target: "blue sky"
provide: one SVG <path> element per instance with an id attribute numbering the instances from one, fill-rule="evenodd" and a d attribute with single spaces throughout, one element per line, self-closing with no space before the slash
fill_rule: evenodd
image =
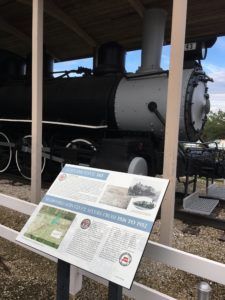
<path id="1" fill-rule="evenodd" d="M 208 53 L 206 59 L 202 63 L 204 69 L 208 76 L 212 77 L 215 81 L 212 83 L 208 83 L 210 96 L 211 106 L 211 110 L 215 112 L 219 109 L 225 111 L 225 37 L 220 37 L 212 48 L 208 49 Z M 92 69 L 92 59 L 82 59 L 75 61 L 69 61 L 55 64 L 54 70 L 57 71 L 75 69 L 79 66 L 84 66 Z M 126 68 L 127 72 L 135 72 L 140 65 L 141 59 L 141 50 L 133 51 L 127 53 L 126 58 Z M 162 55 L 161 64 L 163 69 L 169 69 L 169 59 L 170 47 L 168 46 L 164 46 Z"/>
<path id="2" fill-rule="evenodd" d="M 212 48 L 208 49 L 208 53 L 207 57 L 203 63 L 202 63 L 207 74 L 214 79 L 214 82 L 208 84 L 209 88 L 211 104 L 211 110 L 216 111 L 219 109 L 225 111 L 225 37 L 220 37 Z"/>

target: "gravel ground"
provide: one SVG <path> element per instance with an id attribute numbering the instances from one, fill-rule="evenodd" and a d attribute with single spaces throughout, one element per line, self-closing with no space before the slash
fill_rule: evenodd
<path id="1" fill-rule="evenodd" d="M 0 238 L 0 299 L 20 299 L 47 300 L 55 299 L 56 279 L 56 264 L 41 257 L 14 244 Z M 196 299 L 196 286 L 202 279 L 174 268 L 169 267 L 160 263 L 153 262 L 144 258 L 141 263 L 136 276 L 135 280 L 178 299 Z M 224 232 L 219 230 L 202 226 L 187 225 L 176 219 L 175 221 L 173 246 L 179 249 L 218 261 L 219 262 L 225 263 L 225 244 L 220 239 Z M 30 197 L 30 184 L 17 179 L 13 180 L 6 178 L 0 178 L 0 193 L 4 193 L 10 195 L 29 201 Z M 89 300 L 102 300 L 107 299 L 107 289 L 104 287 L 86 278 L 83 280 L 83 288 L 77 295 L 75 299 Z M 27 219 L 25 215 L 0 207 L 0 223 L 17 230 L 21 229 Z M 213 299 L 221 300 L 225 299 L 225 286 L 210 282 L 213 290 Z M 160 223 L 159 219 L 155 224 L 150 239 L 158 242 Z M 220 210 L 220 217 L 225 217 L 225 210 Z M 45 186 L 43 193 L 47 190 Z"/>

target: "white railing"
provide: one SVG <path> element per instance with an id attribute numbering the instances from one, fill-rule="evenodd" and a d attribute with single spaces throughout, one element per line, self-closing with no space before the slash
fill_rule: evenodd
<path id="1" fill-rule="evenodd" d="M 225 285 L 225 264 L 220 263 L 167 246 L 153 242 L 149 242 L 144 253 L 144 256 L 152 260 L 164 263 L 173 267 L 206 279 L 215 282 Z M 173 298 L 136 282 L 134 282 L 131 290 L 124 289 L 123 293 L 128 296 L 137 299 L 147 300 L 151 299 L 158 300 L 168 300 Z M 36 207 L 36 205 L 13 197 L 0 194 L 0 205 L 30 216 Z M 82 288 L 82 277 L 83 275 L 105 285 L 109 285 L 107 281 L 95 275 L 94 275 L 75 267 L 71 268 L 70 288 L 70 292 L 73 296 Z M 17 242 L 16 239 L 18 233 L 17 231 L 0 224 L 0 237 L 19 245 L 51 260 L 57 261 L 57 259 Z"/>

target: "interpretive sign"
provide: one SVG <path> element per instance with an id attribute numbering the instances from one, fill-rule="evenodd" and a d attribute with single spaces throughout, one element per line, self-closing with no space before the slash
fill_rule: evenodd
<path id="1" fill-rule="evenodd" d="M 168 184 L 169 180 L 104 170 L 66 164 L 18 236 L 17 240 L 34 248 L 42 251 L 124 287 L 130 288 L 158 211 Z"/>

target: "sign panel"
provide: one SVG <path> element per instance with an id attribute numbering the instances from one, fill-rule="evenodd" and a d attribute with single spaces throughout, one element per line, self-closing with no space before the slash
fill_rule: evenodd
<path id="1" fill-rule="evenodd" d="M 66 164 L 16 239 L 23 243 L 111 281 L 126 288 L 130 288 L 149 236 L 151 230 L 168 184 L 169 180 L 104 170 Z"/>

